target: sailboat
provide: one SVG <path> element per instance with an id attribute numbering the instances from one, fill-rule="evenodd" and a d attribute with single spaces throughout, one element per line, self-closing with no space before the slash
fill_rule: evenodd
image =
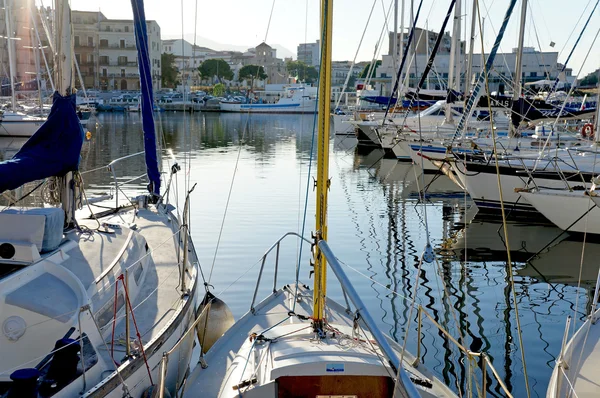
<path id="1" fill-rule="evenodd" d="M 187 379 L 183 396 L 188 398 L 205 397 L 329 397 L 333 396 L 370 397 L 456 397 L 452 390 L 436 378 L 414 357 L 404 351 L 402 345 L 385 336 L 371 316 L 327 242 L 327 203 L 329 187 L 328 167 L 329 157 L 332 30 L 333 0 L 322 0 L 321 6 L 322 40 L 319 86 L 318 117 L 316 196 L 316 226 L 313 241 L 294 233 L 286 233 L 264 254 L 256 288 L 249 312 L 232 325 L 211 347 L 202 346 L 203 355 L 200 363 Z M 314 284 L 312 289 L 297 280 L 278 289 L 276 276 L 272 293 L 258 304 L 256 298 L 267 258 L 275 260 L 275 275 L 278 274 L 279 248 L 288 237 L 295 237 L 312 248 L 314 267 Z M 328 297 L 327 272 L 328 266 L 340 283 L 346 305 L 341 305 Z"/>
<path id="2" fill-rule="evenodd" d="M 115 190 L 112 195 L 90 198 L 86 196 L 78 164 L 83 140 L 83 130 L 76 114 L 76 100 L 73 91 L 73 59 L 70 9 L 67 0 L 57 0 L 55 21 L 58 34 L 56 67 L 58 78 L 52 109 L 45 123 L 10 160 L 0 163 L 0 192 L 10 201 L 0 215 L 0 392 L 12 397 L 108 397 L 141 396 L 160 387 L 162 392 L 173 392 L 182 384 L 192 353 L 193 336 L 185 333 L 194 316 L 198 269 L 196 255 L 188 233 L 187 205 L 180 220 L 161 185 L 152 110 L 152 77 L 143 71 L 149 71 L 148 46 L 143 0 L 132 0 L 142 91 L 143 128 L 149 193 L 124 202 L 116 175 L 123 159 L 137 156 L 133 154 L 112 161 L 108 167 L 112 172 Z M 44 206 L 24 207 L 21 202 L 27 195 L 16 197 L 12 190 L 25 184 L 36 184 L 46 200 Z M 173 164 L 166 189 L 167 193 L 179 167 Z M 161 379 L 161 370 L 168 376 Z"/>

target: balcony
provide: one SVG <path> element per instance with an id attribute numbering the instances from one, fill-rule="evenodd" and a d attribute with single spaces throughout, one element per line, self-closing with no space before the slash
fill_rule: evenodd
<path id="1" fill-rule="evenodd" d="M 127 44 L 124 46 L 119 45 L 121 44 L 110 44 L 100 43 L 99 48 L 102 49 L 121 49 L 136 50 L 136 46 L 132 44 Z"/>
<path id="2" fill-rule="evenodd" d="M 95 45 L 91 45 L 88 43 L 75 43 L 74 46 L 76 49 L 79 48 L 95 49 Z"/>
<path id="3" fill-rule="evenodd" d="M 114 66 L 133 67 L 137 67 L 138 65 L 137 61 L 128 61 L 126 62 L 122 61 L 118 62 L 112 61 L 100 60 L 99 63 L 100 66 Z"/>

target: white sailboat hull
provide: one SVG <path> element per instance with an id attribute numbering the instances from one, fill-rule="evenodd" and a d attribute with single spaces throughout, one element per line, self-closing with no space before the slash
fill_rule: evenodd
<path id="1" fill-rule="evenodd" d="M 0 120 L 0 136 L 25 137 L 29 137 L 33 135 L 45 121 L 45 119 L 39 118 L 35 118 L 35 120 L 17 120 L 13 121 L 7 120 Z"/>
<path id="2" fill-rule="evenodd" d="M 538 211 L 554 224 L 563 230 L 574 232 L 600 234 L 600 210 L 588 196 L 584 195 L 584 191 L 577 191 L 571 192 L 547 190 L 540 190 L 529 192 L 520 192 L 520 195 Z"/>
<path id="3" fill-rule="evenodd" d="M 293 102 L 280 102 L 273 104 L 262 104 L 256 103 L 252 104 L 230 103 L 221 102 L 220 107 L 222 112 L 260 113 L 276 113 L 299 114 L 307 114 L 316 113 L 316 101 L 311 99 L 307 99 L 303 101 Z"/>

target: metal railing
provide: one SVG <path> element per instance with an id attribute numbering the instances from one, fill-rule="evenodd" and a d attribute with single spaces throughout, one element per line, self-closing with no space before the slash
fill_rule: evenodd
<path id="1" fill-rule="evenodd" d="M 279 262 L 280 246 L 282 241 L 289 236 L 294 236 L 302 240 L 312 246 L 313 242 L 294 232 L 288 232 L 278 239 L 263 255 L 259 261 L 261 261 L 261 266 L 259 272 L 259 274 L 250 308 L 250 310 L 253 314 L 255 311 L 254 306 L 258 292 L 262 277 L 263 271 L 267 258 L 274 249 L 276 249 L 276 254 L 274 270 L 273 293 L 275 293 L 277 289 L 277 279 Z"/>
<path id="2" fill-rule="evenodd" d="M 82 175 L 86 174 L 100 170 L 106 169 L 112 174 L 115 192 L 114 196 L 115 198 L 115 207 L 119 208 L 118 207 L 120 186 L 125 185 L 132 182 L 140 179 L 146 176 L 146 173 L 132 178 L 123 182 L 120 185 L 117 179 L 115 167 L 118 163 L 126 159 L 141 155 L 146 152 L 142 151 L 140 152 L 128 155 L 112 160 L 108 165 L 81 172 Z"/>

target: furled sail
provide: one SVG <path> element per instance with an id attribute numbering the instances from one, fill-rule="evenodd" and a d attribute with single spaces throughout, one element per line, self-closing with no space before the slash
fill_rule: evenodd
<path id="1" fill-rule="evenodd" d="M 47 120 L 11 159 L 0 163 L 0 192 L 16 188 L 26 183 L 52 176 L 61 176 L 70 171 L 78 170 L 81 149 L 83 142 L 83 130 L 76 112 L 76 94 L 64 97 L 55 91 L 53 98 L 53 104 Z"/>
<path id="2" fill-rule="evenodd" d="M 148 176 L 150 183 L 148 187 L 150 193 L 156 196 L 160 196 L 160 173 L 158 169 L 157 150 L 154 120 L 153 117 L 153 94 L 152 77 L 149 56 L 149 46 L 143 0 L 131 0 L 134 18 L 134 25 L 136 41 L 136 45 L 138 52 L 138 60 L 141 90 L 141 108 L 144 139 L 145 158 Z"/>

